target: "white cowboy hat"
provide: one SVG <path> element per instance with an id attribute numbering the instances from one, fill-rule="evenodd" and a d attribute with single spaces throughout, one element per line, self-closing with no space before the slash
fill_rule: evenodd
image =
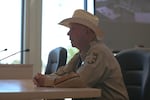
<path id="1" fill-rule="evenodd" d="M 84 10 L 80 9 L 79 9 L 75 11 L 72 17 L 73 18 L 68 18 L 63 20 L 58 24 L 63 25 L 67 27 L 70 27 L 70 23 L 78 23 L 84 25 L 93 30 L 98 40 L 101 40 L 103 35 L 103 32 L 100 30 L 99 25 L 99 18 L 96 16 Z"/>

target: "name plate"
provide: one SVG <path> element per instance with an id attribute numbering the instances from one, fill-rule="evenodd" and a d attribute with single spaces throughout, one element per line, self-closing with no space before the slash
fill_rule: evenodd
<path id="1" fill-rule="evenodd" d="M 0 79 L 31 79 L 33 75 L 33 65 L 31 64 L 0 64 Z"/>

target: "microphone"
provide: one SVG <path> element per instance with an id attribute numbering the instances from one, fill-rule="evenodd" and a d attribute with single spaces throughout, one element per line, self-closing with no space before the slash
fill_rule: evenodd
<path id="1" fill-rule="evenodd" d="M 19 53 L 24 52 L 29 52 L 31 50 L 29 49 L 24 49 L 26 50 L 22 50 L 14 53 L 8 56 L 1 59 L 0 58 L 0 62 L 3 60 L 8 58 Z M 5 50 L 5 49 L 4 48 L 4 50 Z"/>
<path id="2" fill-rule="evenodd" d="M 0 51 L 0 52 L 7 51 L 7 48 Z"/>

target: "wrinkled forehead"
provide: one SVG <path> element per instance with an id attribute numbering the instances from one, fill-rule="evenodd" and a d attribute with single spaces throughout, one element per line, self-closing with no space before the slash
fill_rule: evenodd
<path id="1" fill-rule="evenodd" d="M 88 27 L 84 25 L 77 23 L 70 23 L 70 30 L 72 28 L 76 28 L 81 29 L 90 30 L 93 34 L 94 32 L 94 31 Z"/>
<path id="2" fill-rule="evenodd" d="M 82 28 L 89 29 L 87 26 L 77 23 L 70 23 L 70 28 L 74 28 L 72 27 L 78 28 Z"/>

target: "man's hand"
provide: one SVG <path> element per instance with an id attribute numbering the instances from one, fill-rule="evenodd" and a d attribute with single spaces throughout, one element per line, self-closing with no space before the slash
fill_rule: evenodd
<path id="1" fill-rule="evenodd" d="M 62 87 L 67 88 L 67 87 L 70 88 L 75 88 L 86 87 L 86 86 L 83 81 L 84 80 L 81 80 L 79 75 L 77 73 L 71 72 L 70 73 L 66 73 L 66 74 L 60 76 L 56 74 L 46 75 L 42 75 L 41 73 L 37 73 L 34 77 L 33 80 L 34 84 L 38 87 L 59 87 L 64 88 Z"/>
<path id="2" fill-rule="evenodd" d="M 48 75 L 44 75 L 40 73 L 37 73 L 33 78 L 33 83 L 38 87 L 54 87 L 54 83 L 55 77 L 56 77 L 58 76 L 54 74 Z"/>
<path id="3" fill-rule="evenodd" d="M 44 86 L 44 81 L 45 83 L 46 76 L 42 75 L 41 73 L 37 73 L 34 77 L 33 79 L 33 83 L 37 86 L 39 87 Z"/>

